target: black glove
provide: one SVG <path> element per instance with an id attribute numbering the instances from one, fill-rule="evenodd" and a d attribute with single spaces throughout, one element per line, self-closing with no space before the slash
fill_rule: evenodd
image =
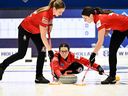
<path id="1" fill-rule="evenodd" d="M 98 71 L 100 75 L 103 75 L 104 71 L 102 67 L 100 65 L 97 67 L 97 71 Z"/>
<path id="2" fill-rule="evenodd" d="M 96 52 L 95 54 L 94 51 L 90 56 L 89 60 L 90 62 L 91 67 L 95 61 Z"/>
<path id="3" fill-rule="evenodd" d="M 52 60 L 54 56 L 54 53 L 51 49 L 50 51 L 49 49 L 48 54 L 50 61 Z"/>

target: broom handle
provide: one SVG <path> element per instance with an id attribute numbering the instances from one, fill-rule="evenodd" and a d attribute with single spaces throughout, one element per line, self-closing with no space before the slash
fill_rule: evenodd
<path id="1" fill-rule="evenodd" d="M 82 82 L 84 82 L 85 77 L 90 68 L 89 66 L 87 70 L 86 70 L 84 75 L 82 79 Z"/>
<path id="2" fill-rule="evenodd" d="M 51 36 L 50 36 L 50 30 L 48 25 L 48 42 L 52 49 Z M 52 78 L 53 78 L 53 83 L 55 81 L 55 78 L 54 78 L 54 70 L 52 68 L 53 68 L 52 64 L 51 64 Z M 51 63 L 51 62 L 50 62 Z"/>
<path id="3" fill-rule="evenodd" d="M 48 27 L 48 40 L 49 44 L 51 47 L 52 49 L 51 39 L 49 26 Z"/>

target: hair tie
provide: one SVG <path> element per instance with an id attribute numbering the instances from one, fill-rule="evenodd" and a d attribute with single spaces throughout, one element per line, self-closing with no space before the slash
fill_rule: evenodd
<path id="1" fill-rule="evenodd" d="M 94 13 L 95 14 L 97 14 L 97 10 L 95 8 Z"/>

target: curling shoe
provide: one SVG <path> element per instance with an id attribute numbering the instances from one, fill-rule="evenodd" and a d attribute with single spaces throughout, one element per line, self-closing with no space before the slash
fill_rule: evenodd
<path id="1" fill-rule="evenodd" d="M 51 81 L 47 80 L 44 76 L 37 76 L 35 80 L 35 83 L 41 83 L 46 84 L 50 82 Z"/>
<path id="2" fill-rule="evenodd" d="M 1 81 L 3 76 L 4 70 L 0 65 L 0 79 Z"/>
<path id="3" fill-rule="evenodd" d="M 104 81 L 101 81 L 101 84 L 115 84 L 116 83 L 116 79 L 117 78 L 113 77 L 108 76 Z"/>

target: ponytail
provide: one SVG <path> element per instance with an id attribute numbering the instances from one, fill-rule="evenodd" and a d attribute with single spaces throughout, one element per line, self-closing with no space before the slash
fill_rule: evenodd
<path id="1" fill-rule="evenodd" d="M 111 10 L 104 9 L 103 11 L 103 9 L 99 7 L 96 7 L 94 8 L 95 14 L 108 14 L 114 12 Z"/>
<path id="2" fill-rule="evenodd" d="M 47 5 L 49 6 L 42 7 L 36 10 L 38 14 L 40 12 L 49 10 L 51 8 L 55 7 L 56 9 L 65 8 L 65 3 L 61 0 L 50 0 L 49 4 Z"/>
<path id="3" fill-rule="evenodd" d="M 35 11 L 38 13 L 40 13 L 40 12 L 49 10 L 51 8 L 48 6 L 46 6 L 44 7 L 39 8 Z"/>
<path id="4" fill-rule="evenodd" d="M 98 7 L 93 8 L 88 6 L 89 7 L 84 7 L 83 12 L 82 10 L 82 15 L 90 16 L 90 14 L 96 15 L 97 14 L 108 14 L 114 12 L 110 10 L 103 10 L 102 8 Z"/>
<path id="5" fill-rule="evenodd" d="M 102 9 L 99 7 L 95 7 L 94 9 L 93 7 L 94 14 L 103 14 L 104 13 Z"/>
<path id="6" fill-rule="evenodd" d="M 49 4 L 48 5 L 50 8 L 53 7 L 54 3 L 56 0 L 50 0 Z"/>
<path id="7" fill-rule="evenodd" d="M 102 11 L 104 12 L 104 14 L 114 13 L 112 12 L 114 11 L 106 9 Z"/>

